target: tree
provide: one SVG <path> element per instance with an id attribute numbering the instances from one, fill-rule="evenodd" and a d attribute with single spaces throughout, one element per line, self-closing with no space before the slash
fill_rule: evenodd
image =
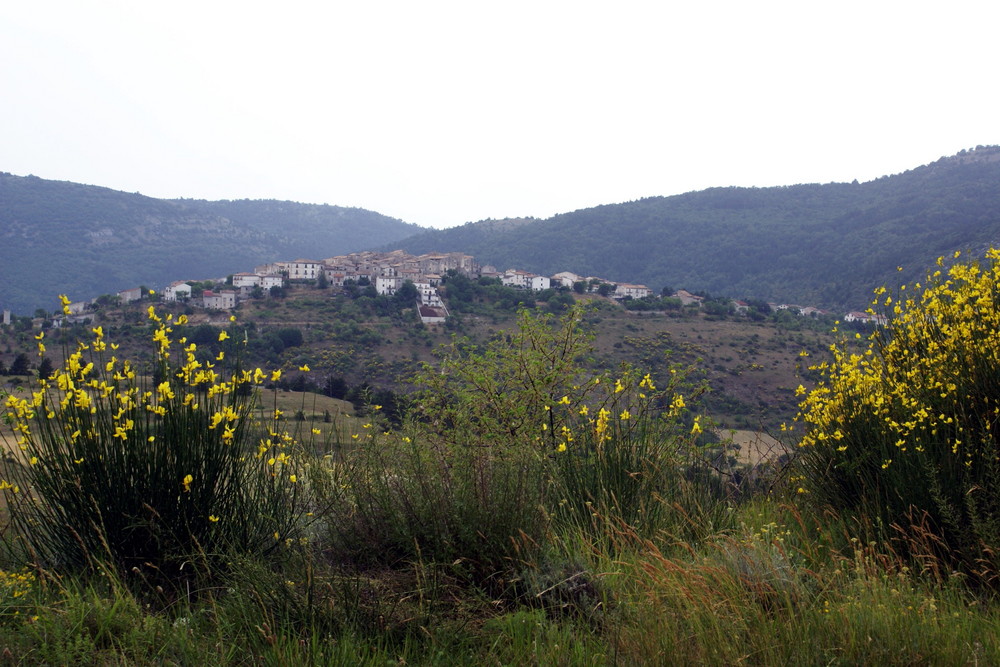
<path id="1" fill-rule="evenodd" d="M 53 364 L 49 358 L 45 357 L 41 361 L 38 366 L 37 372 L 40 379 L 46 379 L 50 377 L 54 370 Z"/>
<path id="2" fill-rule="evenodd" d="M 347 395 L 349 390 L 347 382 L 343 377 L 337 376 L 329 376 L 326 381 L 323 388 L 323 393 L 332 398 L 344 400 Z"/>
<path id="3" fill-rule="evenodd" d="M 419 291 L 411 280 L 406 280 L 397 290 L 394 298 L 398 307 L 406 307 L 413 306 L 420 296 Z"/>
<path id="4" fill-rule="evenodd" d="M 571 396 L 575 409 L 595 385 L 581 381 L 585 373 L 578 362 L 592 351 L 592 335 L 581 326 L 583 310 L 575 308 L 562 316 L 557 327 L 550 315 L 536 316 L 524 309 L 518 319 L 518 329 L 508 337 L 496 338 L 478 353 L 460 342 L 453 343 L 442 351 L 443 356 L 438 365 L 425 364 L 414 380 L 419 388 L 414 410 L 427 424 L 438 424 L 470 443 L 479 442 L 503 443 L 504 447 L 533 442 L 550 410 L 563 396 Z"/>
<path id="5" fill-rule="evenodd" d="M 297 347 L 302 345 L 304 340 L 303 335 L 300 329 L 288 327 L 279 329 L 276 333 L 281 340 L 285 348 Z"/>
<path id="6" fill-rule="evenodd" d="M 320 270 L 319 274 L 316 281 L 316 287 L 319 289 L 327 289 L 329 286 L 329 282 L 327 278 L 325 270 Z"/>
<path id="7" fill-rule="evenodd" d="M 25 353 L 20 353 L 15 358 L 10 368 L 9 373 L 11 375 L 28 375 L 31 373 L 30 364 L 28 357 Z"/>
<path id="8" fill-rule="evenodd" d="M 550 312 L 557 315 L 564 312 L 575 304 L 575 299 L 569 292 L 563 291 L 559 291 L 548 300 L 547 305 Z"/>

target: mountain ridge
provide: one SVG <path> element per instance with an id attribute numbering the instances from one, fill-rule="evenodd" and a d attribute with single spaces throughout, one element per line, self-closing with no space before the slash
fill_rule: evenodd
<path id="1" fill-rule="evenodd" d="M 807 303 L 832 307 L 868 304 L 873 288 L 921 279 L 937 257 L 960 249 L 979 251 L 1000 239 L 1000 147 L 992 146 L 966 151 L 908 171 L 862 183 L 805 184 L 762 188 L 720 187 L 665 197 L 653 197 L 578 210 L 507 228 L 495 221 L 483 221 L 449 229 L 425 231 L 394 244 L 409 252 L 460 250 L 475 255 L 481 263 L 545 273 L 564 270 L 616 280 L 644 283 L 658 291 L 663 285 L 739 297 Z"/>
<path id="2" fill-rule="evenodd" d="M 5 279 L 0 282 L 0 307 L 25 314 L 37 308 L 52 309 L 59 293 L 68 293 L 75 299 L 89 298 L 141 285 L 159 287 L 177 279 L 222 276 L 288 256 L 331 255 L 355 251 L 410 235 L 417 226 L 364 209 L 271 200 L 167 200 L 95 186 L 0 173 L 0 263 Z"/>
<path id="3" fill-rule="evenodd" d="M 275 260 L 308 257 L 314 259 L 368 249 L 401 249 L 414 254 L 455 251 L 474 255 L 479 263 L 502 269 L 513 267 L 547 275 L 566 270 L 616 281 L 645 284 L 657 291 L 666 286 L 735 297 L 853 308 L 868 302 L 875 287 L 919 280 L 937 257 L 958 250 L 980 251 L 1000 240 L 1000 146 L 982 146 L 897 174 L 859 183 L 802 184 L 761 188 L 721 187 L 580 209 L 543 219 L 527 217 L 478 221 L 442 230 L 428 229 L 364 209 L 267 199 L 239 200 L 158 199 L 96 186 L 0 172 L 0 307 L 27 314 L 38 307 L 52 309 L 60 292 L 78 300 L 141 285 L 159 287 L 174 280 L 219 277 Z"/>

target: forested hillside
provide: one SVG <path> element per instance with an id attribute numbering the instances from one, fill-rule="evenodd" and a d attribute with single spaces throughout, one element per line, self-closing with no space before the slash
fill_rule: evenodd
<path id="1" fill-rule="evenodd" d="M 381 245 L 412 234 L 419 227 L 363 209 L 273 201 L 234 201 L 162 200 L 93 186 L 0 173 L 0 307 L 29 315 L 37 307 L 52 309 L 60 292 L 79 300 L 142 285 L 159 288 L 169 281 L 223 276 L 236 271 L 251 270 L 257 264 L 278 259 L 320 258 Z"/>
<path id="2" fill-rule="evenodd" d="M 91 186 L 0 173 L 0 306 L 28 315 L 37 307 L 53 309 L 58 292 L 78 300 L 141 285 L 159 287 L 172 280 L 217 277 L 269 261 L 305 257 L 316 259 L 369 248 L 404 249 L 410 252 L 461 251 L 500 269 L 514 267 L 547 274 L 566 270 L 611 280 L 643 283 L 657 291 L 666 286 L 729 296 L 795 302 L 832 308 L 864 306 L 877 285 L 917 280 L 936 257 L 959 249 L 977 252 L 1000 239 L 1000 147 L 986 147 L 962 153 L 904 173 L 864 183 L 799 185 L 770 188 L 716 188 L 669 197 L 655 197 L 561 214 L 548 219 L 489 220 L 433 232 L 363 209 L 268 200 L 249 201 L 162 200 Z"/>
<path id="3" fill-rule="evenodd" d="M 1000 240 L 1000 146 L 973 150 L 900 174 L 864 183 L 799 185 L 769 188 L 716 188 L 670 197 L 656 197 L 565 213 L 545 220 L 483 221 L 448 230 L 424 232 L 395 245 L 413 253 L 462 250 L 502 270 L 511 266 L 545 274 L 566 270 L 613 280 L 643 283 L 657 291 L 666 286 L 706 291 L 714 294 L 806 303 L 828 307 L 865 305 L 876 286 L 921 278 L 921 272 L 940 255 L 962 248 L 977 251 Z"/>

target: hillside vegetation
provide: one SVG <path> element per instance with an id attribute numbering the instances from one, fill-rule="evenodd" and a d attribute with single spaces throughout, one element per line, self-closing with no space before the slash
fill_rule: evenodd
<path id="1" fill-rule="evenodd" d="M 1000 237 L 1000 147 L 986 147 L 963 153 L 899 174 L 864 183 L 813 184 L 766 188 L 716 188 L 670 197 L 657 197 L 575 211 L 544 220 L 482 221 L 451 229 L 426 232 L 393 244 L 410 252 L 463 251 L 501 270 L 511 266 L 548 275 L 566 270 L 613 280 L 646 284 L 658 293 L 664 285 L 728 296 L 852 309 L 867 307 L 873 288 L 899 279 L 895 268 L 903 267 L 902 279 L 918 280 L 921 268 L 959 248 L 981 251 Z"/>
<path id="2" fill-rule="evenodd" d="M 273 201 L 233 201 L 163 200 L 92 186 L 0 173 L 0 262 L 5 280 L 0 281 L 0 307 L 26 316 L 38 308 L 52 309 L 60 292 L 80 300 L 143 285 L 158 289 L 174 280 L 210 278 L 253 269 L 256 265 L 275 260 L 334 255 L 359 250 L 410 235 L 418 227 L 363 209 Z"/>
<path id="3" fill-rule="evenodd" d="M 713 389 L 705 398 L 706 408 L 725 427 L 772 430 L 795 414 L 794 388 L 800 383 L 799 353 L 823 354 L 832 342 L 833 318 L 800 317 L 783 310 L 756 321 L 742 314 L 714 315 L 697 308 L 647 312 L 628 311 L 614 300 L 593 295 L 576 295 L 571 290 L 535 292 L 510 288 L 476 286 L 468 302 L 459 301 L 448 279 L 443 288 L 452 314 L 445 326 L 424 326 L 417 318 L 412 305 L 395 298 L 303 285 L 286 289 L 284 297 L 246 300 L 234 311 L 237 321 L 230 323 L 228 314 L 191 308 L 179 303 L 157 305 L 165 312 L 188 317 L 188 324 L 174 327 L 176 334 L 198 344 L 205 361 L 222 351 L 217 338 L 220 329 L 247 343 L 242 352 L 245 363 L 281 369 L 290 389 L 301 379 L 316 391 L 344 399 L 343 385 L 406 392 L 407 378 L 424 362 L 434 362 L 436 349 L 456 336 L 467 338 L 470 345 L 482 346 L 510 329 L 520 308 L 538 308 L 541 312 L 560 313 L 567 307 L 561 298 L 586 306 L 585 320 L 595 336 L 592 366 L 611 370 L 624 362 L 662 371 L 671 363 L 698 364 L 698 375 Z M 146 308 L 152 303 L 145 300 L 122 306 L 102 306 L 93 314 L 91 323 L 45 330 L 46 359 L 58 366 L 64 346 L 99 324 L 135 359 L 148 359 Z M 0 329 L 0 373 L 15 366 L 19 355 L 29 358 L 29 366 L 42 361 L 30 350 L 36 341 L 28 320 L 22 317 L 15 327 Z"/>
<path id="4" fill-rule="evenodd" d="M 6 510 L 0 566 L 0 636 L 6 661 L 19 664 L 516 664 L 603 665 L 636 664 L 998 664 L 1000 557 L 996 414 L 999 251 L 984 261 L 945 263 L 913 285 L 879 295 L 879 311 L 896 318 L 883 330 L 834 342 L 831 356 L 804 355 L 824 382 L 805 390 L 791 457 L 745 460 L 712 433 L 699 366 L 651 346 L 637 364 L 595 365 L 604 354 L 593 327 L 613 318 L 607 309 L 526 310 L 484 341 L 453 339 L 409 378 L 412 400 L 403 419 L 391 420 L 384 405 L 368 403 L 364 415 L 324 431 L 318 416 L 340 404 L 319 404 L 297 419 L 269 386 L 284 381 L 286 370 L 245 364 L 256 337 L 236 335 L 245 312 L 202 334 L 185 315 L 149 307 L 142 325 L 147 355 L 138 360 L 100 325 L 89 328 L 59 366 L 4 401 L 4 417 L 14 430 L 0 472 Z M 304 348 L 309 337 L 275 332 L 284 344 Z M 47 335 L 29 341 L 47 359 Z M 488 324 L 495 311 L 475 315 Z"/>
<path id="5" fill-rule="evenodd" d="M 956 249 L 980 251 L 1000 238 L 1000 147 L 986 147 L 962 153 L 904 173 L 864 183 L 799 185 L 770 188 L 716 188 L 670 197 L 655 197 L 561 214 L 548 219 L 487 220 L 445 230 L 427 230 L 363 209 L 268 200 L 248 201 L 161 200 L 90 186 L 0 173 L 0 263 L 9 279 L 0 282 L 0 306 L 21 314 L 54 307 L 54 294 L 67 291 L 75 301 L 143 285 L 159 288 L 174 280 L 215 278 L 279 259 L 317 259 L 369 248 L 404 249 L 412 253 L 456 251 L 474 255 L 478 262 L 502 269 L 513 267 L 548 275 L 561 271 L 647 285 L 657 292 L 666 286 L 740 298 L 754 298 L 830 308 L 864 308 L 874 287 L 897 279 L 896 266 L 903 266 L 902 279 L 916 280 L 919 268 Z"/>

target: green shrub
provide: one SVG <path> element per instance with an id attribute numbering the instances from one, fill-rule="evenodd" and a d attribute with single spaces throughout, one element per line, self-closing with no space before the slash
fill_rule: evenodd
<path id="1" fill-rule="evenodd" d="M 895 296 L 878 289 L 876 303 L 888 315 L 885 325 L 874 331 L 866 348 L 853 353 L 846 344 L 833 347 L 833 362 L 815 367 L 824 377 L 801 405 L 801 416 L 809 428 L 801 443 L 806 480 L 801 490 L 850 516 L 866 516 L 901 540 L 901 548 L 944 576 L 957 561 L 966 572 L 990 581 L 1000 570 L 1000 450 L 1000 252 L 991 249 L 984 263 L 958 263 L 927 276 L 926 283 L 901 288 Z"/>
<path id="2" fill-rule="evenodd" d="M 425 365 L 415 378 L 418 388 L 411 417 L 401 433 L 389 434 L 372 427 L 334 469 L 335 478 L 324 483 L 335 507 L 328 515 L 336 545 L 352 558 L 427 559 L 433 562 L 463 561 L 476 577 L 488 577 L 543 552 L 556 520 L 591 528 L 593 514 L 609 522 L 644 523 L 652 522 L 685 473 L 680 452 L 691 453 L 690 445 L 702 426 L 697 420 L 683 428 L 681 418 L 687 411 L 682 390 L 687 374 L 676 368 L 664 391 L 657 391 L 651 378 L 627 368 L 617 377 L 587 367 L 592 337 L 581 327 L 582 311 L 576 307 L 559 320 L 522 311 L 517 330 L 478 349 L 460 341 L 445 348 L 437 365 Z"/>

